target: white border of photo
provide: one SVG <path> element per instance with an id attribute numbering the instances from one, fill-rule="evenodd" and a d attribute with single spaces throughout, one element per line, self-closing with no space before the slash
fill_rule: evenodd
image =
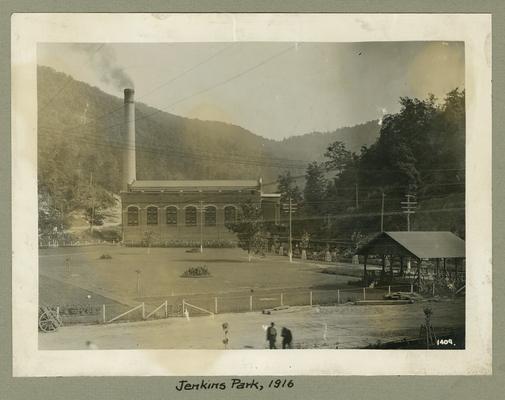
<path id="1" fill-rule="evenodd" d="M 492 257 L 491 156 L 492 152 L 491 83 L 491 14 L 99 14 L 63 14 L 13 14 L 12 21 L 12 216 L 13 376 L 107 376 L 250 375 L 474 375 L 491 373 L 492 335 Z M 37 42 L 77 42 L 98 43 L 275 41 L 298 42 L 429 41 L 434 40 L 465 42 L 466 143 L 466 350 L 440 351 L 407 350 L 290 350 L 273 352 L 265 350 L 145 350 L 41 351 L 38 347 L 38 294 L 37 177 Z"/>

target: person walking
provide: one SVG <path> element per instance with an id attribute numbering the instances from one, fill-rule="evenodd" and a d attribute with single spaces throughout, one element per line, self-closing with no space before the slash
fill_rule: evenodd
<path id="1" fill-rule="evenodd" d="M 285 327 L 283 327 L 281 332 L 282 340 L 282 348 L 285 349 L 291 349 L 292 347 L 292 339 L 293 339 L 291 330 Z"/>
<path id="2" fill-rule="evenodd" d="M 276 349 L 276 343 L 277 331 L 276 331 L 274 322 L 273 321 L 267 329 L 266 334 L 266 338 L 269 343 L 269 348 L 272 349 Z"/>

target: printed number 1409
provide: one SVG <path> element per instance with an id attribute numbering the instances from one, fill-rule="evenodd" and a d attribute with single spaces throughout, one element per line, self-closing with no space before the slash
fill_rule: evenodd
<path id="1" fill-rule="evenodd" d="M 439 345 L 455 345 L 455 343 L 453 343 L 452 339 L 437 339 L 436 344 Z"/>

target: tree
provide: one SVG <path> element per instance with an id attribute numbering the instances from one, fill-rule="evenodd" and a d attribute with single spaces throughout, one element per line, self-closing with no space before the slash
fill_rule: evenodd
<path id="1" fill-rule="evenodd" d="M 157 239 L 155 232 L 151 231 L 153 230 L 147 230 L 149 231 L 145 231 L 143 236 L 142 243 L 143 246 L 147 247 L 147 253 L 149 256 L 150 252 L 150 249 L 153 244 L 156 243 Z"/>
<path id="2" fill-rule="evenodd" d="M 278 186 L 278 190 L 281 195 L 281 203 L 287 203 L 291 197 L 293 203 L 299 204 L 302 200 L 302 194 L 300 188 L 296 185 L 294 177 L 291 175 L 290 171 L 287 171 L 279 175 L 277 180 Z"/>
<path id="3" fill-rule="evenodd" d="M 103 225 L 104 220 L 106 216 L 104 210 L 115 204 L 116 200 L 112 194 L 100 186 L 94 186 L 87 184 L 89 185 L 81 185 L 78 190 L 78 194 L 74 198 L 74 202 L 76 203 L 76 207 L 80 207 L 84 208 L 84 217 L 90 226 L 90 227 Z"/>
<path id="4" fill-rule="evenodd" d="M 346 149 L 346 147 L 344 143 L 340 141 L 335 141 L 327 147 L 327 149 L 324 155 L 328 159 L 323 163 L 328 171 L 336 171 L 338 177 L 346 168 L 347 168 L 352 160 L 352 153 Z"/>
<path id="5" fill-rule="evenodd" d="M 84 216 L 86 220 L 90 225 L 91 226 L 99 226 L 103 225 L 105 219 L 105 215 L 100 207 L 89 207 L 84 210 L 85 214 Z"/>
<path id="6" fill-rule="evenodd" d="M 332 183 L 327 186 L 328 214 L 345 215 L 331 228 L 330 237 L 349 238 L 353 232 L 372 233 L 380 227 L 380 213 L 382 202 L 382 192 L 386 193 L 384 212 L 394 211 L 393 215 L 386 215 L 385 224 L 392 230 L 405 228 L 405 215 L 396 212 L 401 211 L 400 202 L 404 200 L 407 193 L 416 193 L 419 201 L 418 209 L 464 208 L 465 156 L 465 91 L 455 89 L 447 94 L 443 101 L 439 101 L 432 95 L 422 99 L 404 97 L 400 99 L 400 111 L 383 117 L 379 139 L 370 146 L 362 148 L 359 156 L 352 154 L 349 161 L 345 148 L 337 142 L 330 146 L 325 154 L 328 160 L 325 164 L 330 170 L 338 172 Z M 415 223 L 418 227 L 426 230 L 443 229 L 455 232 L 464 232 L 464 212 L 452 211 L 431 215 L 427 213 L 420 214 Z M 356 183 L 359 183 L 359 213 L 352 208 Z"/>
<path id="7" fill-rule="evenodd" d="M 241 204 L 239 212 L 239 217 L 237 222 L 228 225 L 233 232 L 237 234 L 238 244 L 240 248 L 248 252 L 248 258 L 250 263 L 253 254 L 261 253 L 264 245 L 264 223 L 262 217 L 260 205 L 249 200 L 245 203 Z"/>
<path id="8" fill-rule="evenodd" d="M 321 217 L 323 214 L 324 206 L 323 202 L 325 197 L 327 182 L 326 178 L 325 178 L 323 165 L 317 162 L 313 162 L 308 165 L 305 178 L 306 182 L 304 190 L 304 210 L 307 215 L 314 217 Z"/>
<path id="9" fill-rule="evenodd" d="M 55 205 L 52 199 L 47 192 L 39 192 L 38 199 L 38 233 L 40 237 L 52 240 L 57 240 L 64 232 L 67 227 L 67 225 L 64 214 Z"/>

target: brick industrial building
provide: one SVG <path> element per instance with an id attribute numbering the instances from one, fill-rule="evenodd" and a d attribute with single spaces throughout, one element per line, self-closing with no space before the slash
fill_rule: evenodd
<path id="1" fill-rule="evenodd" d="M 127 244 L 138 245 L 149 236 L 151 242 L 164 244 L 173 241 L 198 241 L 202 239 L 207 242 L 236 240 L 235 236 L 225 225 L 235 221 L 241 204 L 249 200 L 261 207 L 263 219 L 278 223 L 280 212 L 280 194 L 263 194 L 261 180 L 185 180 L 163 181 L 136 181 L 135 129 L 135 106 L 133 89 L 125 89 L 124 105 L 125 125 L 125 147 L 123 151 L 122 191 L 121 195 L 123 242 Z"/>

